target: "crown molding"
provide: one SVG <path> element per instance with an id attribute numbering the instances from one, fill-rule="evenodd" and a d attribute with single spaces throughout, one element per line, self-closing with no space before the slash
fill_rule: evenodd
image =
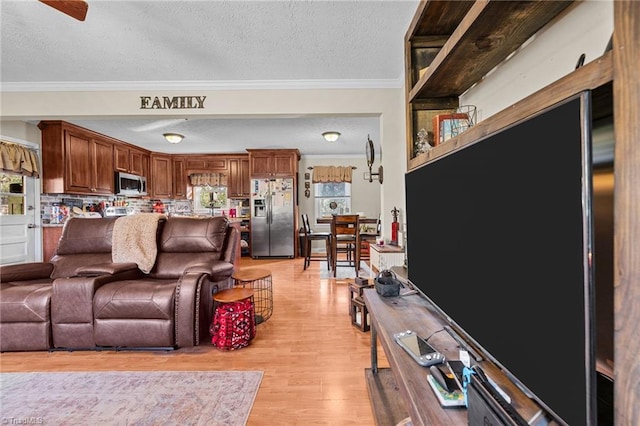
<path id="1" fill-rule="evenodd" d="M 322 89 L 394 89 L 403 88 L 404 79 L 396 79 L 362 80 L 239 80 L 217 81 L 116 81 L 82 82 L 2 82 L 0 86 L 2 92 L 42 92 L 105 91 L 176 90 L 299 90 Z"/>

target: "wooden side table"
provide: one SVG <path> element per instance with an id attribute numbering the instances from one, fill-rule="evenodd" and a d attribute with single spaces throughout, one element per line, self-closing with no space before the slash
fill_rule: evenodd
<path id="1" fill-rule="evenodd" d="M 248 346 L 250 342 L 256 335 L 254 299 L 254 290 L 243 288 L 232 288 L 218 292 L 213 295 L 214 307 L 214 318 L 210 328 L 210 333 L 212 337 L 212 344 L 219 349 L 228 350 L 233 350 Z"/>
<path id="2" fill-rule="evenodd" d="M 371 284 L 368 279 L 356 278 L 354 282 L 350 283 L 348 287 L 349 293 L 349 305 L 351 321 L 352 325 L 364 332 L 370 331 L 370 320 L 367 308 L 362 298 L 364 288 L 370 288 L 374 286 L 372 279 Z"/>
<path id="3" fill-rule="evenodd" d="M 403 266 L 405 257 L 404 250 L 402 247 L 391 245 L 386 245 L 381 246 L 374 244 L 370 244 L 369 248 L 370 250 L 370 265 L 374 273 L 377 273 L 385 269 L 389 269 L 393 266 Z"/>
<path id="4" fill-rule="evenodd" d="M 254 299 L 256 319 L 256 324 L 259 324 L 267 320 L 272 315 L 273 309 L 273 301 L 272 278 L 271 271 L 267 269 L 256 269 L 237 270 L 232 275 L 236 288 L 250 288 L 254 293 Z"/>

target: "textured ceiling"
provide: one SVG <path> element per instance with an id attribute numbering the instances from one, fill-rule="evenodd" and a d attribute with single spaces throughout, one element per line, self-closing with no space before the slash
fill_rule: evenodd
<path id="1" fill-rule="evenodd" d="M 77 21 L 35 0 L 1 0 L 0 5 L 1 33 L 1 90 L 111 90 L 159 87 L 167 90 L 186 87 L 205 89 L 252 87 L 267 88 L 401 87 L 404 67 L 403 39 L 418 4 L 418 0 L 352 1 L 143 1 L 90 0 L 85 22 Z M 154 150 L 166 152 L 240 152 L 239 147 L 297 147 L 304 154 L 361 154 L 368 134 L 379 140 L 378 117 L 293 117 L 168 120 L 114 120 L 100 116 L 93 120 L 68 120 L 84 127 Z M 188 136 L 181 145 L 171 147 L 157 138 L 162 131 L 181 132 Z M 321 144 L 321 133 L 327 130 L 339 130 L 343 136 L 333 145 Z"/>

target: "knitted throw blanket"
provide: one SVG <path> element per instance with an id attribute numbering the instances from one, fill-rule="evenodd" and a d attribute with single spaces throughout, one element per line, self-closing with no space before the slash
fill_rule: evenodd
<path id="1" fill-rule="evenodd" d="M 114 263 L 120 263 L 135 262 L 140 270 L 145 273 L 149 273 L 154 266 L 157 254 L 157 240 L 156 236 L 157 232 L 158 224 L 161 219 L 166 219 L 166 215 L 155 213 L 142 213 L 120 217 L 116 219 L 113 230 L 112 251 L 112 259 Z"/>

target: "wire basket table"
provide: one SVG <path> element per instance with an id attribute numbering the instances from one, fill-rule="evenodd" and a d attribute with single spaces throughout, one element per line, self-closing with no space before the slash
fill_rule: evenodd
<path id="1" fill-rule="evenodd" d="M 269 319 L 273 311 L 273 299 L 272 278 L 271 271 L 267 269 L 248 269 L 235 271 L 232 275 L 235 287 L 249 288 L 254 291 L 255 319 L 257 325 Z"/>

